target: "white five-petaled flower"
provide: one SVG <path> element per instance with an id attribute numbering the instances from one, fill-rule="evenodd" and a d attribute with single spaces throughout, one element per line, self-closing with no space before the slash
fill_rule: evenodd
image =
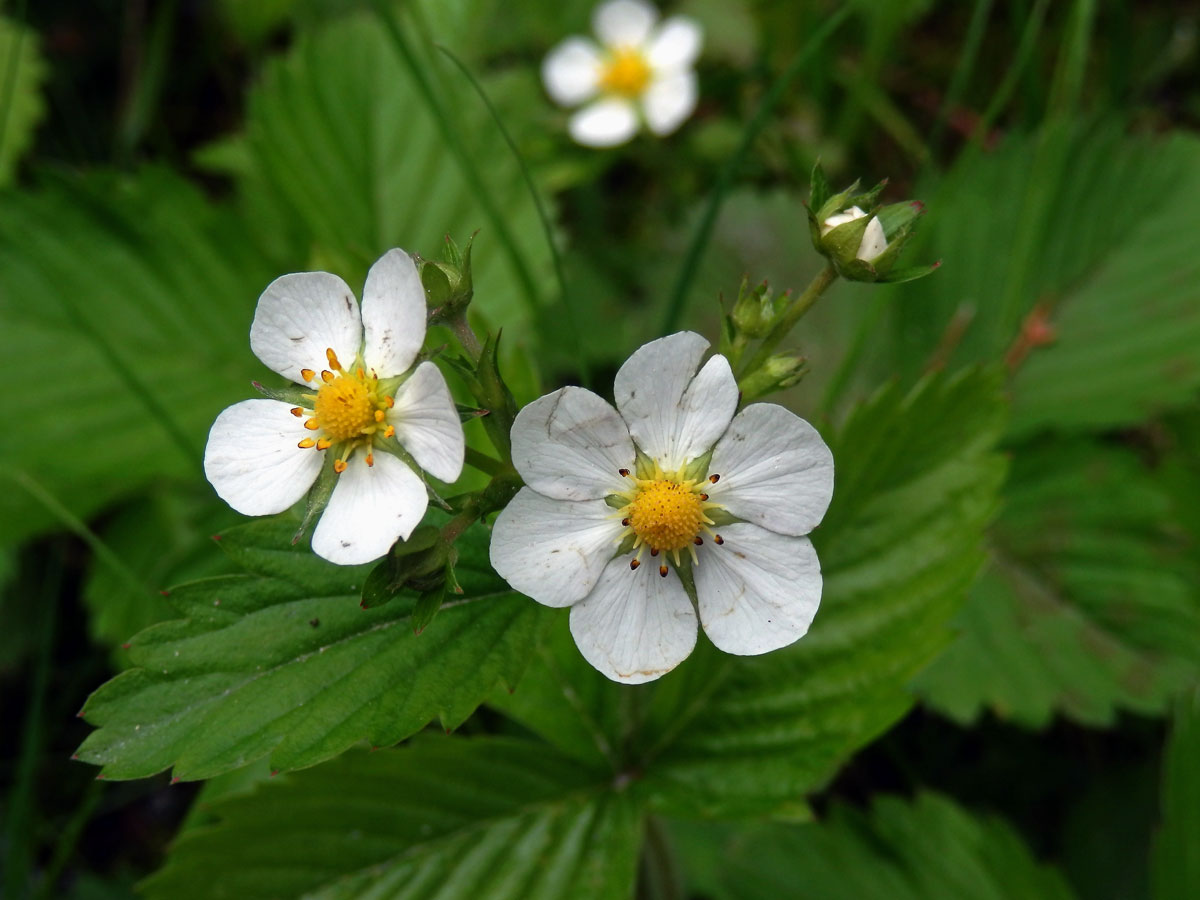
<path id="1" fill-rule="evenodd" d="M 703 43 L 700 25 L 688 17 L 674 16 L 659 23 L 657 10 L 644 0 L 607 0 L 593 13 L 593 28 L 600 45 L 584 37 L 571 37 L 558 44 L 544 60 L 542 72 L 545 86 L 552 99 L 566 107 L 588 104 L 571 116 L 568 126 L 572 139 L 587 146 L 606 147 L 622 144 L 634 136 L 642 120 L 654 134 L 665 135 L 675 131 L 694 110 L 697 100 L 697 82 L 692 66 Z"/>
<path id="2" fill-rule="evenodd" d="M 312 537 L 313 551 L 334 564 L 359 564 L 381 557 L 398 538 L 407 538 L 423 517 L 429 500 L 423 479 L 393 452 L 396 441 L 425 472 L 450 483 L 461 474 L 465 443 L 459 416 L 441 372 L 427 360 L 410 371 L 427 331 L 425 293 L 413 261 L 404 251 L 394 248 L 368 270 L 361 309 L 342 278 L 322 271 L 284 275 L 270 284 L 259 299 L 250 334 L 252 351 L 268 368 L 309 389 L 298 406 L 272 399 L 246 400 L 224 410 L 211 427 L 204 459 L 205 474 L 223 500 L 243 515 L 265 515 L 285 511 L 309 491 L 330 454 L 337 481 Z"/>
<path id="3" fill-rule="evenodd" d="M 716 354 L 699 367 L 709 343 L 698 334 L 683 331 L 643 346 L 617 372 L 614 391 L 617 409 L 587 390 L 569 386 L 539 399 L 520 411 L 512 430 L 513 461 L 526 484 L 495 522 L 490 553 L 493 566 L 513 587 L 549 607 L 571 607 L 570 628 L 582 655 L 612 680 L 637 684 L 660 677 L 689 656 L 697 637 L 697 615 L 712 643 L 729 654 L 756 655 L 790 644 L 806 633 L 820 601 L 822 578 L 817 557 L 807 534 L 822 520 L 833 490 L 833 458 L 815 428 L 778 404 L 752 404 L 736 414 L 739 390 L 726 358 Z M 689 574 L 694 581 L 696 609 L 684 584 Z"/>
<path id="4" fill-rule="evenodd" d="M 856 254 L 857 259 L 869 262 L 882 254 L 887 247 L 887 237 L 878 216 L 872 216 L 868 222 Z M 864 217 L 868 214 L 858 206 L 851 206 L 849 209 L 829 217 L 822 223 L 821 230 L 822 237 L 836 227 Z"/>

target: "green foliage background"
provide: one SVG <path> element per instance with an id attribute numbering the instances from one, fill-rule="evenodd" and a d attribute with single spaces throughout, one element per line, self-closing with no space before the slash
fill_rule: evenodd
<path id="1" fill-rule="evenodd" d="M 705 25 L 700 109 L 676 135 L 601 152 L 573 146 L 538 80 L 539 59 L 564 35 L 587 31 L 591 2 L 285 0 L 161 3 L 7 4 L 0 14 L 0 354 L 8 362 L 0 457 L 0 878 L 7 897 L 148 898 L 588 897 L 703 898 L 1187 898 L 1200 895 L 1200 272 L 1200 97 L 1195 15 L 1176 4 L 1045 0 L 763 3 L 693 0 L 668 5 Z M 664 680 L 637 688 L 612 685 L 579 658 L 562 615 L 514 593 L 488 568 L 486 524 L 459 541 L 462 594 L 414 634 L 415 595 L 360 609 L 365 568 L 335 568 L 290 545 L 294 520 L 239 521 L 204 483 L 199 463 L 210 421 L 267 374 L 249 352 L 247 334 L 257 294 L 278 273 L 326 268 L 358 286 L 373 259 L 395 245 L 434 259 L 445 236 L 476 236 L 474 325 L 503 333 L 501 369 L 521 404 L 558 385 L 589 380 L 602 393 L 628 352 L 669 328 L 719 334 L 719 296 L 733 297 L 743 276 L 799 291 L 819 269 L 802 206 L 817 157 L 837 184 L 890 177 L 884 201 L 920 198 L 927 210 L 904 264 L 943 260 L 936 275 L 899 287 L 837 283 L 790 339 L 812 373 L 781 400 L 820 427 L 838 461 L 834 504 L 816 534 L 826 591 L 813 632 L 794 646 L 756 659 L 723 656 L 706 643 Z M 453 58 L 476 78 L 519 150 L 520 161 Z M 521 162 L 552 221 L 544 231 Z"/>

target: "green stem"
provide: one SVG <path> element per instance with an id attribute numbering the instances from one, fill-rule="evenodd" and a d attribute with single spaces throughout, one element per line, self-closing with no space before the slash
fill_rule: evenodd
<path id="1" fill-rule="evenodd" d="M 493 477 L 508 472 L 509 468 L 505 463 L 471 447 L 466 447 L 465 463 L 482 472 Z"/>
<path id="2" fill-rule="evenodd" d="M 784 340 L 794 327 L 838 276 L 831 263 L 827 263 L 823 269 L 816 275 L 805 289 L 796 299 L 762 341 L 761 345 L 743 371 L 739 380 L 744 379 L 760 368 L 771 355 L 775 348 Z"/>
<path id="3" fill-rule="evenodd" d="M 852 4 L 843 4 L 807 42 L 767 92 L 751 120 L 743 131 L 740 143 L 719 173 L 707 206 L 694 233 L 675 285 L 663 323 L 661 333 L 668 334 L 676 330 L 681 319 L 700 259 L 708 244 L 720 207 L 755 139 L 769 120 L 795 78 L 808 60 L 832 35 L 848 16 L 853 8 Z"/>
<path id="4" fill-rule="evenodd" d="M 485 186 L 479 170 L 465 146 L 461 136 L 450 119 L 420 61 L 409 44 L 396 14 L 388 0 L 375 0 L 375 8 L 449 149 L 455 158 L 473 193 L 482 206 L 508 257 L 511 266 L 534 313 L 541 309 L 540 295 L 531 272 L 519 250 L 513 233 L 492 195 Z"/>
<path id="5" fill-rule="evenodd" d="M 449 48 L 437 43 L 436 48 L 453 62 L 472 86 L 490 114 L 517 163 L 539 218 L 552 259 L 559 288 L 562 308 L 575 353 L 582 385 L 590 387 L 590 374 L 574 310 L 568 299 L 568 291 L 564 267 L 554 236 L 552 224 L 524 158 L 495 107 L 481 85 L 461 60 Z"/>
<path id="6" fill-rule="evenodd" d="M 445 321 L 455 335 L 463 349 L 468 355 L 473 363 L 478 363 L 482 353 L 482 346 L 467 320 L 465 310 L 460 310 L 453 316 Z"/>

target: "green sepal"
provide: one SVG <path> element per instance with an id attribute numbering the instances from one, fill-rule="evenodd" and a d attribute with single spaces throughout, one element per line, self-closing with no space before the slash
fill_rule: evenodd
<path id="1" fill-rule="evenodd" d="M 332 454 L 336 451 L 332 447 L 324 451 L 325 457 L 321 471 L 308 493 L 305 510 L 300 524 L 292 539 L 292 545 L 297 544 L 312 523 L 318 518 L 325 508 L 337 483 L 338 476 L 333 467 L 336 457 Z"/>
<path id="2" fill-rule="evenodd" d="M 886 283 L 899 284 L 919 279 L 928 275 L 940 268 L 942 264 L 940 260 L 929 265 L 906 267 L 894 270 L 878 279 L 878 283 Z"/>
<path id="3" fill-rule="evenodd" d="M 697 595 L 692 566 L 691 554 L 685 551 L 680 555 L 680 564 L 673 566 L 685 591 L 693 604 L 698 604 Z"/>
<path id="4" fill-rule="evenodd" d="M 475 234 L 471 235 L 462 250 L 447 233 L 442 261 L 419 260 L 421 281 L 425 288 L 430 320 L 442 322 L 464 314 L 473 297 L 473 277 L 471 269 L 471 251 Z"/>
<path id="5" fill-rule="evenodd" d="M 414 634 L 420 634 L 433 620 L 444 602 L 446 591 L 446 586 L 443 582 L 439 587 L 423 592 L 418 598 L 411 615 L 411 623 Z"/>
<path id="6" fill-rule="evenodd" d="M 420 267 L 420 279 L 425 290 L 427 306 L 432 310 L 437 310 L 449 303 L 452 296 L 452 288 L 448 275 L 440 266 L 433 262 L 423 261 Z"/>
<path id="7" fill-rule="evenodd" d="M 611 508 L 619 510 L 628 506 L 630 502 L 627 497 L 617 494 L 608 494 L 604 499 L 606 504 Z"/>
<path id="8" fill-rule="evenodd" d="M 503 458 L 511 458 L 511 444 L 510 431 L 518 410 L 512 394 L 499 372 L 498 347 L 502 332 L 488 335 L 475 370 L 474 379 L 479 388 L 476 397 L 491 413 L 483 418 L 482 422 L 490 440 Z"/>
<path id="9" fill-rule="evenodd" d="M 635 466 L 634 473 L 638 479 L 652 479 L 655 473 L 656 465 L 655 461 L 635 445 Z"/>
<path id="10" fill-rule="evenodd" d="M 370 572 L 364 582 L 360 604 L 365 609 L 384 605 L 405 589 L 429 591 L 445 585 L 445 570 L 452 565 L 456 555 L 452 547 L 444 542 L 439 529 L 431 525 L 421 525 L 406 540 L 397 542 L 382 561 Z"/>
<path id="11" fill-rule="evenodd" d="M 707 476 L 710 463 L 715 448 L 710 448 L 707 452 L 689 462 L 684 471 L 684 479 L 698 482 Z"/>
<path id="12" fill-rule="evenodd" d="M 844 266 L 855 260 L 866 229 L 871 219 L 869 214 L 834 227 L 822 239 L 822 244 L 828 256 L 841 273 Z"/>
<path id="13" fill-rule="evenodd" d="M 726 525 L 742 523 L 747 521 L 728 512 L 727 510 L 719 508 L 711 508 L 704 513 L 712 521 L 713 525 L 718 527 Z"/>
<path id="14" fill-rule="evenodd" d="M 293 406 L 301 406 L 312 409 L 312 395 L 316 392 L 316 387 L 311 388 L 293 385 L 275 389 L 269 388 L 257 381 L 252 381 L 251 385 L 259 393 L 265 397 L 287 403 Z"/>
<path id="15" fill-rule="evenodd" d="M 831 188 L 819 159 L 814 163 L 810 181 L 810 190 L 808 206 L 810 210 L 823 208 L 830 195 Z"/>
<path id="16" fill-rule="evenodd" d="M 464 404 L 455 403 L 456 407 L 461 422 L 466 422 L 489 414 L 489 410 L 479 408 Z"/>

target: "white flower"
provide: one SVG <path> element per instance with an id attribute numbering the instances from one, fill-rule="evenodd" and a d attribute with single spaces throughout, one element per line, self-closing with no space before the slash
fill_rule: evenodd
<path id="1" fill-rule="evenodd" d="M 763 653 L 792 643 L 806 633 L 820 602 L 822 579 L 815 551 L 806 535 L 821 521 L 833 493 L 833 459 L 815 428 L 787 410 L 774 404 L 752 404 L 735 416 L 739 390 L 726 359 L 718 354 L 698 369 L 709 342 L 686 331 L 643 345 L 618 371 L 615 382 L 616 410 L 592 392 L 568 386 L 522 408 L 512 428 L 513 462 L 527 484 L 495 522 L 490 553 L 494 568 L 516 589 L 550 607 L 571 607 L 570 628 L 582 655 L 612 680 L 636 684 L 658 678 L 689 656 L 697 638 L 697 616 L 683 578 L 693 577 L 699 621 L 716 647 L 741 656 Z"/>
<path id="2" fill-rule="evenodd" d="M 547 55 L 542 68 L 543 81 L 551 98 L 564 107 L 588 104 L 571 116 L 567 127 L 573 139 L 586 146 L 607 147 L 625 143 L 636 133 L 641 119 L 654 134 L 665 135 L 675 131 L 697 106 L 697 84 L 692 66 L 701 49 L 702 33 L 699 24 L 687 17 L 675 16 L 658 23 L 657 9 L 642 0 L 609 0 L 595 9 L 592 26 L 600 45 L 584 37 L 570 37 L 559 44 Z"/>
<path id="3" fill-rule="evenodd" d="M 328 453 L 338 480 L 312 537 L 313 552 L 332 562 L 346 565 L 366 562 L 384 555 L 398 538 L 407 538 L 424 515 L 428 500 L 424 480 L 391 451 L 397 441 L 420 468 L 445 482 L 455 481 L 462 470 L 465 442 L 460 420 L 442 374 L 431 362 L 423 362 L 404 378 L 420 350 L 426 331 L 425 294 L 413 261 L 404 251 L 394 248 L 377 261 L 368 272 L 361 309 L 343 279 L 325 272 L 290 273 L 273 281 L 259 299 L 250 334 L 252 350 L 268 368 L 311 390 L 297 407 L 274 399 L 245 400 L 224 410 L 212 425 L 204 458 L 205 474 L 223 500 L 243 515 L 265 515 L 285 511 L 306 494 L 318 476 Z"/>
<path id="4" fill-rule="evenodd" d="M 887 247 L 887 239 L 882 225 L 877 216 L 873 216 L 867 224 L 856 255 L 859 260 L 869 262 L 882 254 Z M 852 206 L 847 210 L 829 217 L 822 223 L 821 230 L 822 237 L 837 226 L 865 217 L 867 212 L 856 206 Z"/>

